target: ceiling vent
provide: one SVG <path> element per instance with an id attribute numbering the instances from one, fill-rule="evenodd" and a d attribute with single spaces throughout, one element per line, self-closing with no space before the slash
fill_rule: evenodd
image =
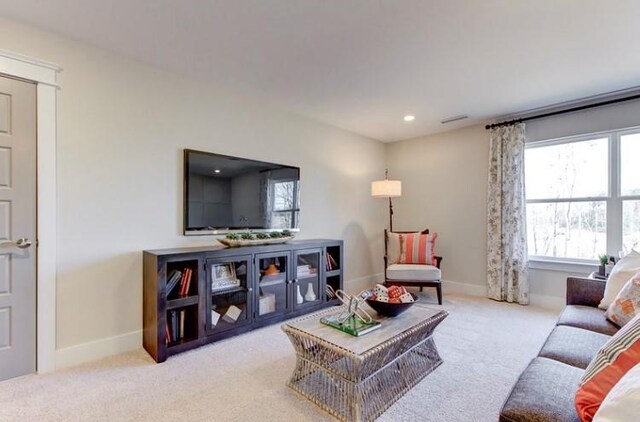
<path id="1" fill-rule="evenodd" d="M 458 116 L 454 116 L 446 118 L 442 120 L 441 119 L 441 124 L 445 124 L 450 123 L 456 121 L 467 119 L 470 116 L 466 115 L 456 115 Z"/>

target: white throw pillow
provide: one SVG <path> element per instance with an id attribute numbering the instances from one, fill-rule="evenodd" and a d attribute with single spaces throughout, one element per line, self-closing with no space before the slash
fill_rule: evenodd
<path id="1" fill-rule="evenodd" d="M 621 259 L 616 263 L 609 276 L 606 282 L 604 296 L 599 306 L 602 309 L 607 309 L 613 302 L 626 283 L 636 272 L 640 271 L 640 253 L 634 250 L 633 251 Z"/>
<path id="2" fill-rule="evenodd" d="M 640 364 L 637 364 L 626 373 L 615 385 L 606 396 L 598 410 L 594 416 L 593 422 L 637 422 L 640 418 Z"/>

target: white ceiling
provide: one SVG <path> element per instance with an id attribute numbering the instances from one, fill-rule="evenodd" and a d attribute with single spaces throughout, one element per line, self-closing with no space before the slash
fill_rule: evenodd
<path id="1" fill-rule="evenodd" d="M 564 0 L 311 0 L 110 0 L 92 1 L 70 0 L 0 0 L 0 15 L 62 33 L 166 69 L 211 82 L 310 117 L 385 142 L 421 136 L 523 110 L 640 85 L 640 1 Z M 441 119 L 464 113 L 471 119 L 442 126 Z M 417 120 L 407 124 L 402 118 L 406 114 L 414 114 Z"/>

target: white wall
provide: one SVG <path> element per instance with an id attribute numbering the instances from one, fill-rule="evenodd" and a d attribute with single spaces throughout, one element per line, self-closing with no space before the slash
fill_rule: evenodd
<path id="1" fill-rule="evenodd" d="M 346 280 L 352 284 L 369 281 L 370 275 L 381 272 L 382 236 L 385 209 L 383 202 L 370 197 L 368 183 L 378 177 L 385 165 L 385 149 L 383 144 L 231 94 L 213 86 L 193 81 L 88 45 L 9 21 L 0 19 L 0 48 L 57 63 L 65 69 L 59 78 L 61 89 L 58 95 L 58 208 L 57 341 L 59 365 L 68 365 L 140 345 L 142 322 L 142 250 L 194 244 L 215 244 L 214 238 L 189 238 L 182 236 L 182 148 L 189 148 L 282 163 L 301 167 L 302 205 L 300 238 L 342 238 L 346 246 Z"/>
<path id="2" fill-rule="evenodd" d="M 394 199 L 394 230 L 419 230 L 427 227 L 439 234 L 436 244 L 436 252 L 444 258 L 442 263 L 443 279 L 468 285 L 466 289 L 471 293 L 483 293 L 486 289 L 486 229 L 488 140 L 487 134 L 481 125 L 445 132 L 417 139 L 393 143 L 387 146 L 387 156 L 390 178 L 402 180 L 403 186 L 402 197 Z"/>

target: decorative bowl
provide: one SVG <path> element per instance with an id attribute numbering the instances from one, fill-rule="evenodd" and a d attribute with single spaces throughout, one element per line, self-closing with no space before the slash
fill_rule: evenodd
<path id="1" fill-rule="evenodd" d="M 384 316 L 393 317 L 399 315 L 407 310 L 415 303 L 420 299 L 414 294 L 410 292 L 415 302 L 397 303 L 381 302 L 374 299 L 366 299 L 367 304 L 379 314 Z"/>

